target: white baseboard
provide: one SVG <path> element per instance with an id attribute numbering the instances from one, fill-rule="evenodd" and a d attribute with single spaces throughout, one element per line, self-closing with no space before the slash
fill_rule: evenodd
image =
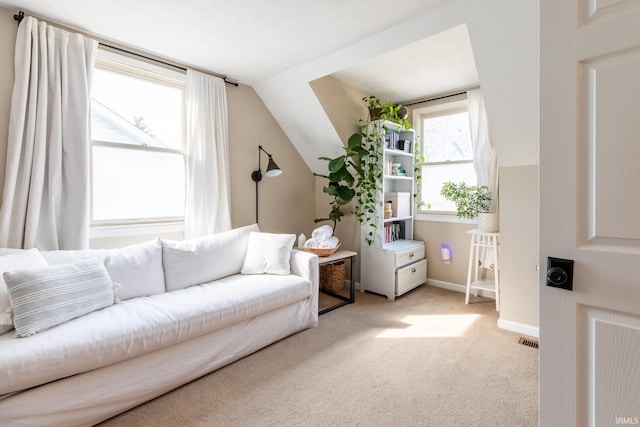
<path id="1" fill-rule="evenodd" d="M 502 329 L 522 334 L 532 337 L 539 338 L 539 329 L 540 328 L 524 324 L 503 319 L 498 319 L 497 323 L 499 328 Z"/>
<path id="2" fill-rule="evenodd" d="M 537 338 L 539 337 L 539 328 L 537 327 L 499 318 L 497 324 L 500 329 L 507 330 L 518 333 Z M 466 286 L 449 282 L 440 281 L 438 280 L 428 279 L 426 284 L 432 286 L 464 293 L 466 292 Z M 485 297 L 494 298 L 493 292 L 484 292 L 480 290 L 478 295 Z"/>
<path id="3" fill-rule="evenodd" d="M 427 285 L 455 291 L 463 293 L 466 293 L 466 285 L 457 284 L 455 283 L 447 282 L 431 279 L 427 279 Z M 490 291 L 479 290 L 477 295 L 488 298 L 495 299 L 494 293 Z"/>

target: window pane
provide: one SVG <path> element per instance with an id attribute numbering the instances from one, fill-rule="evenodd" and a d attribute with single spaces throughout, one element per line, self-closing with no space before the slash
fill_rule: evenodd
<path id="1" fill-rule="evenodd" d="M 424 157 L 426 162 L 435 162 L 463 160 L 473 160 L 472 146 L 470 138 L 468 112 L 458 113 L 426 118 L 423 121 L 423 132 L 425 144 L 425 148 Z"/>
<path id="2" fill-rule="evenodd" d="M 100 68 L 95 68 L 92 87 L 92 140 L 125 143 L 182 149 L 183 134 L 183 92 L 181 88 Z"/>
<path id="3" fill-rule="evenodd" d="M 422 164 L 422 198 L 425 208 L 430 205 L 430 211 L 456 212 L 456 208 L 454 203 L 445 199 L 440 193 L 443 184 L 448 181 L 459 182 L 463 181 L 470 185 L 476 185 L 477 179 L 472 161 L 467 163 L 461 163 L 430 165 L 426 164 Z"/>
<path id="4" fill-rule="evenodd" d="M 183 154 L 148 150 L 115 147 L 93 146 L 93 220 L 107 220 L 134 219 L 184 216 L 185 184 L 184 158 Z"/>

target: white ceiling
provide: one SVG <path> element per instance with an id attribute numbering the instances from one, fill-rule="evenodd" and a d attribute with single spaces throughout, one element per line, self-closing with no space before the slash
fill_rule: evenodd
<path id="1" fill-rule="evenodd" d="M 478 85 L 479 79 L 466 25 L 460 25 L 360 63 L 332 74 L 335 77 L 370 94 L 375 94 L 382 99 L 397 101 L 407 101 L 422 97 L 474 86 Z"/>
<path id="2" fill-rule="evenodd" d="M 163 0 L 46 0 L 0 0 L 0 6 L 34 15 L 84 31 L 106 41 L 150 53 L 184 65 L 219 74 L 249 85 L 255 85 L 274 76 L 369 38 L 416 16 L 442 6 L 452 0 L 403 0 L 399 2 L 380 0 L 186 0 L 179 1 Z M 385 99 L 401 101 L 477 84 L 478 80 L 466 26 L 459 26 L 391 52 L 354 65 L 332 75 L 358 88 Z"/>

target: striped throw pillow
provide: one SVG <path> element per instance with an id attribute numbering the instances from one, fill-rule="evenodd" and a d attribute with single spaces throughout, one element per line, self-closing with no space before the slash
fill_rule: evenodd
<path id="1" fill-rule="evenodd" d="M 26 337 L 96 310 L 112 305 L 114 301 L 113 285 L 101 259 L 86 259 L 74 263 L 49 266 L 30 270 L 20 270 L 2 273 L 7 287 L 13 312 L 13 321 L 17 337 Z"/>

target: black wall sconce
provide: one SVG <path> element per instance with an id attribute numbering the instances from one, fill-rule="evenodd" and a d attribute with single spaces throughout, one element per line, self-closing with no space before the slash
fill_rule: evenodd
<path id="1" fill-rule="evenodd" d="M 258 151 L 259 165 L 258 170 L 253 171 L 251 175 L 252 180 L 255 182 L 256 188 L 255 192 L 256 196 L 256 223 L 258 223 L 258 185 L 262 178 L 262 173 L 260 163 L 261 155 L 261 151 L 265 153 L 268 157 L 268 163 L 267 168 L 265 174 L 268 177 L 274 177 L 279 175 L 283 172 L 277 165 L 273 159 L 271 154 L 265 151 L 261 145 L 258 147 Z"/>

